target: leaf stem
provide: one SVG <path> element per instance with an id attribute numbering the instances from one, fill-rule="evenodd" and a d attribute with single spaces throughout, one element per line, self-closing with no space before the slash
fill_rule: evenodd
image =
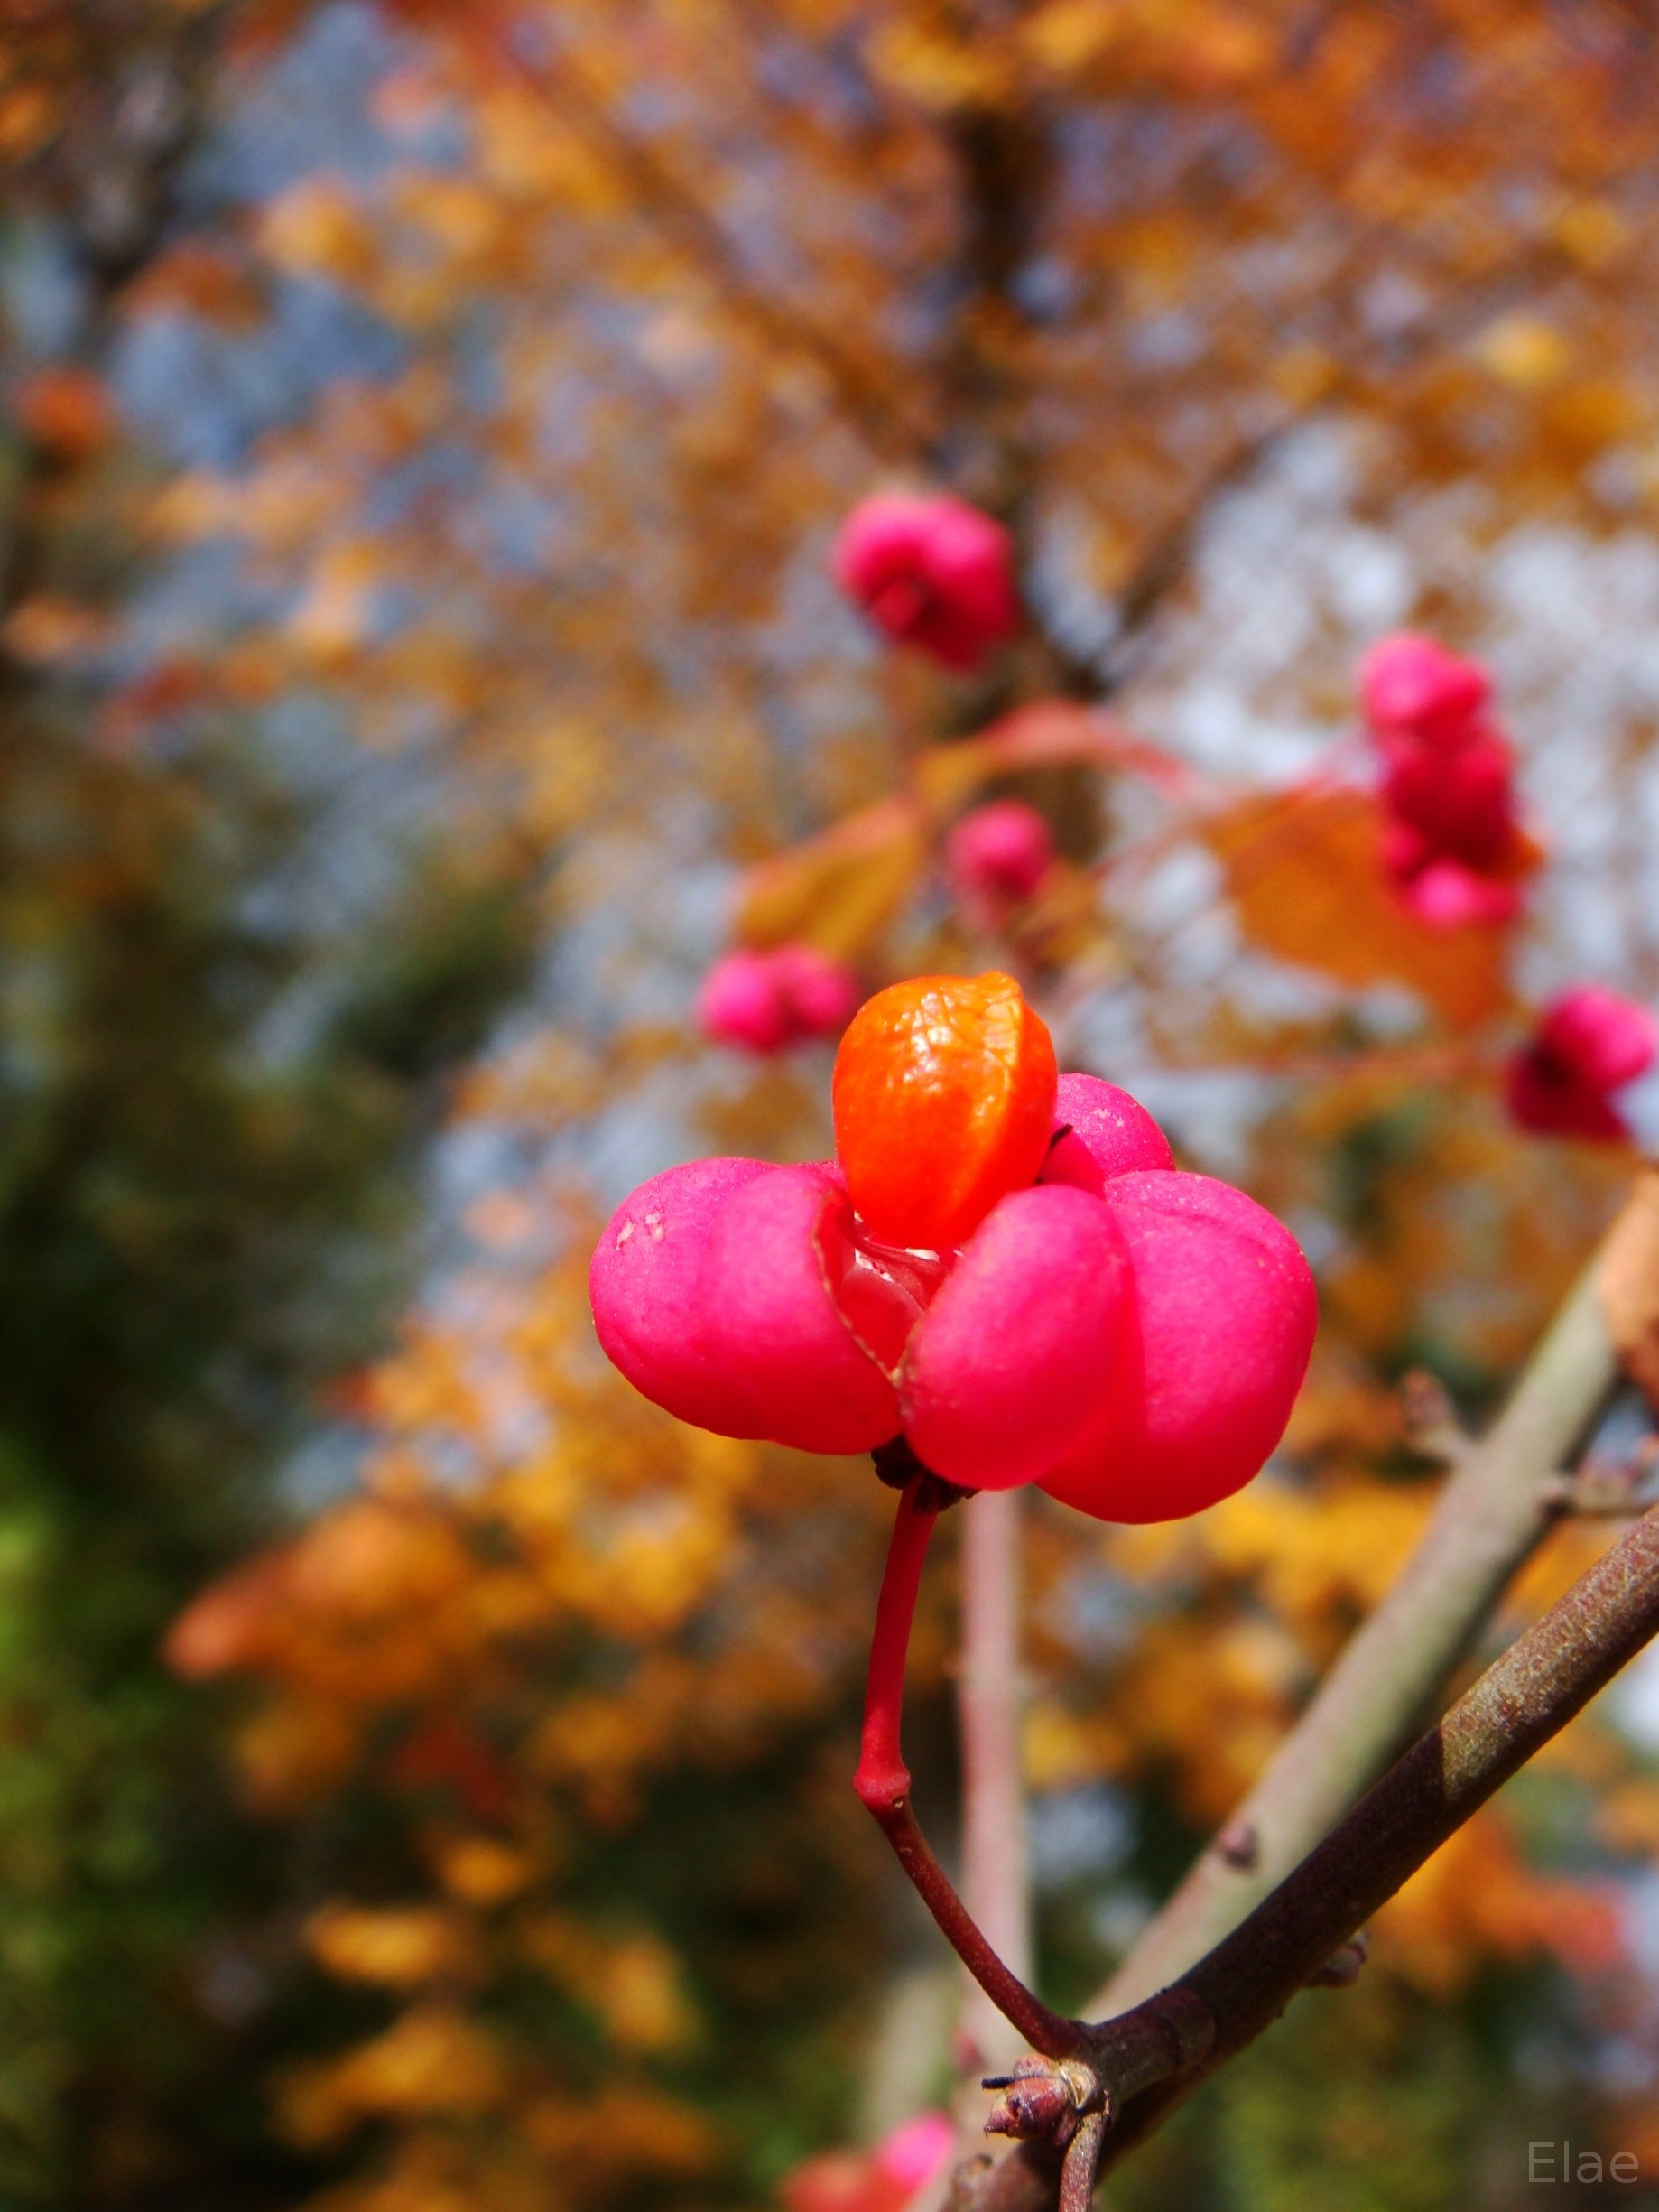
<path id="1" fill-rule="evenodd" d="M 929 1475 L 913 1477 L 901 1497 L 877 1604 L 868 1672 L 860 1759 L 854 1788 L 887 1837 L 903 1868 L 945 1937 L 979 1987 L 1033 2048 L 1053 2059 L 1068 2056 L 1080 2043 L 1080 2025 L 1049 2010 L 1006 1965 L 968 1910 L 930 1848 L 909 1800 L 911 1778 L 900 1748 L 904 1668 L 922 1569 L 938 1511 L 921 1502 Z"/>

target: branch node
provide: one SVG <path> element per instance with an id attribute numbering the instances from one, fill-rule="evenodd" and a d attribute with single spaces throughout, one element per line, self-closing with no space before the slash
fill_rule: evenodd
<path id="1" fill-rule="evenodd" d="M 1196 2064 L 1209 2056 L 1216 2040 L 1217 2023 L 1211 2006 L 1198 1994 L 1178 1984 L 1154 1994 L 1139 2009 L 1160 2023 L 1172 2034 L 1178 2071 Z"/>
<path id="2" fill-rule="evenodd" d="M 1336 1989 L 1349 1987 L 1357 1981 L 1368 1957 L 1369 1941 L 1368 1932 L 1361 1929 L 1307 1978 L 1306 1987 Z"/>
<path id="3" fill-rule="evenodd" d="M 1399 1391 L 1400 1421 L 1404 1442 L 1415 1455 L 1446 1467 L 1456 1467 L 1468 1454 L 1474 1440 L 1457 1415 L 1450 1395 L 1439 1379 L 1425 1370 L 1413 1369 L 1402 1378 Z"/>
<path id="4" fill-rule="evenodd" d="M 1242 1817 L 1236 1817 L 1226 1824 L 1215 1838 L 1215 1849 L 1228 1865 L 1246 1872 L 1253 1870 L 1259 1862 L 1260 1853 L 1259 1838 L 1252 1823 Z"/>
<path id="5" fill-rule="evenodd" d="M 1659 1436 L 1648 1436 L 1626 1457 L 1589 1457 L 1575 1473 L 1563 1473 L 1545 1486 L 1543 1495 L 1546 1510 L 1557 1517 L 1599 1518 L 1637 1518 L 1659 1500 Z"/>
<path id="6" fill-rule="evenodd" d="M 1099 2077 L 1090 2065 L 1079 2059 L 1048 2060 L 1032 2055 L 1017 2061 L 1010 2074 L 985 2078 L 981 2086 L 1004 2091 L 985 2122 L 985 2133 L 1029 2140 L 1043 2138 L 1060 2148 L 1073 2140 L 1080 2116 L 1102 2109 L 1106 2096 Z"/>

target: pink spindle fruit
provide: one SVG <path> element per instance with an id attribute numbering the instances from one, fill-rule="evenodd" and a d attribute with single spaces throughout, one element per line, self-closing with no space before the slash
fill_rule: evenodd
<path id="1" fill-rule="evenodd" d="M 933 2111 L 922 2113 L 892 2129 L 876 2148 L 876 2160 L 888 2172 L 912 2190 L 921 2189 L 941 2171 L 951 2155 L 956 2133 L 948 2114 Z"/>
<path id="2" fill-rule="evenodd" d="M 1000 525 L 970 505 L 950 495 L 879 494 L 859 502 L 844 521 L 832 556 L 833 573 L 841 588 L 889 637 L 921 650 L 950 670 L 969 671 L 1015 632 L 1018 618 L 1010 539 Z"/>
<path id="3" fill-rule="evenodd" d="M 1645 1073 L 1659 1055 L 1659 1024 L 1645 1007 L 1605 987 L 1592 984 L 1575 988 L 1553 1000 L 1542 1016 L 1528 1044 L 1510 1058 L 1506 1072 L 1506 1100 L 1511 1118 L 1521 1127 L 1535 1132 L 1610 1141 L 1628 1139 L 1631 1131 L 1610 1095 Z"/>
<path id="4" fill-rule="evenodd" d="M 728 1435 L 750 1435 L 740 1387 L 711 1359 L 698 1279 L 714 1222 L 726 1200 L 756 1178 L 778 1172 L 767 1163 L 745 1158 L 714 1157 L 668 1169 L 636 1188 L 613 1215 L 596 1248 L 589 1271 L 590 1298 L 599 1343 L 614 1364 L 646 1397 L 682 1420 Z"/>
<path id="5" fill-rule="evenodd" d="M 1457 859 L 1473 869 L 1489 869 L 1503 860 L 1513 845 L 1516 825 L 1513 757 L 1506 742 L 1493 733 L 1473 738 L 1451 750 L 1432 750 L 1423 745 L 1397 748 L 1391 754 L 1380 791 L 1393 820 L 1419 832 L 1427 851 Z"/>
<path id="6" fill-rule="evenodd" d="M 868 1451 L 902 1435 L 922 1466 L 967 1490 L 1036 1483 L 1098 1518 L 1143 1521 L 1193 1513 L 1249 1480 L 1277 1444 L 1305 1367 L 1314 1326 L 1313 1289 L 1303 1256 L 1274 1217 L 1228 1185 L 1175 1170 L 1163 1131 L 1127 1093 L 1093 1076 L 1054 1077 L 1051 1040 L 1009 977 L 934 977 L 892 989 L 844 1046 L 835 1100 L 842 1162 L 782 1167 L 735 1157 L 699 1161 L 651 1178 L 618 1207 L 593 1254 L 589 1290 L 600 1343 L 635 1388 L 672 1414 L 718 1433 L 825 1453 Z M 1653 1044 L 1639 1010 L 1589 993 L 1553 1017 L 1552 1050 L 1609 1082 Z M 887 1211 L 875 1223 L 854 1210 L 867 1186 Z"/>
<path id="7" fill-rule="evenodd" d="M 776 982 L 796 1036 L 802 1039 L 838 1036 L 856 1012 L 863 995 L 858 975 L 847 964 L 803 943 L 780 946 L 769 956 Z"/>
<path id="8" fill-rule="evenodd" d="M 770 1055 L 812 1038 L 838 1036 L 857 1008 L 862 994 L 858 976 L 849 966 L 804 943 L 791 943 L 765 952 L 739 950 L 720 957 L 707 972 L 696 1002 L 696 1018 L 703 1036 L 761 1055 Z"/>
<path id="9" fill-rule="evenodd" d="M 791 1039 L 791 1014 L 769 954 L 741 950 L 722 956 L 709 968 L 698 995 L 695 1010 L 699 1029 L 709 1041 L 730 1045 L 761 1055 L 781 1051 Z"/>
<path id="10" fill-rule="evenodd" d="M 1432 745 L 1456 743 L 1466 734 L 1487 704 L 1491 690 L 1490 675 L 1481 663 L 1459 656 L 1430 637 L 1415 633 L 1397 633 L 1377 641 L 1362 659 L 1359 680 L 1362 710 L 1370 729 L 1381 738 L 1413 737 Z"/>
<path id="11" fill-rule="evenodd" d="M 835 1249 L 850 1241 L 851 1209 L 839 1173 L 826 1165 L 777 1168 L 734 1191 L 712 1220 L 695 1295 L 711 1361 L 728 1379 L 753 1434 L 801 1449 L 827 1453 L 866 1452 L 899 1432 L 899 1402 L 890 1380 L 852 1333 L 830 1293 Z"/>
<path id="12" fill-rule="evenodd" d="M 1384 813 L 1381 866 L 1403 903 L 1428 926 L 1445 930 L 1513 921 L 1523 909 L 1522 885 L 1540 856 L 1523 827 L 1514 781 L 1514 752 L 1501 728 L 1486 713 L 1492 686 L 1483 665 L 1451 654 L 1430 638 L 1405 634 L 1382 640 L 1367 656 L 1361 670 L 1362 704 L 1384 762 L 1378 792 Z"/>
<path id="13" fill-rule="evenodd" d="M 1316 1297 L 1305 1259 L 1284 1226 L 1246 1194 L 1209 1176 L 1167 1172 L 1132 1173 L 1107 1183 L 1102 1201 L 1125 1237 L 1133 1277 L 1135 1338 L 1118 1387 L 1101 1406 L 1087 1436 L 1038 1481 L 1048 1493 L 1102 1520 L 1139 1522 L 1185 1517 L 1230 1494 L 1257 1473 L 1279 1440 L 1306 1370 L 1316 1325 Z"/>
<path id="14" fill-rule="evenodd" d="M 1048 824 L 1037 811 L 1020 800 L 1010 799 L 993 802 L 969 812 L 953 826 L 946 843 L 946 869 L 953 888 L 971 913 L 996 925 L 1033 896 L 1053 866 L 1054 848 Z"/>
<path id="15" fill-rule="evenodd" d="M 1057 1185 L 1015 1192 L 1002 1200 L 975 1232 L 913 1334 L 899 1375 L 904 1433 L 924 1465 L 969 1488 L 1010 1488 L 1035 1479 L 1081 1436 L 1095 1407 L 1120 1388 L 1119 1370 L 1128 1342 L 1129 1269 L 1121 1235 L 1107 1206 L 1076 1188 Z"/>
<path id="16" fill-rule="evenodd" d="M 1107 1178 L 1141 1170 L 1173 1168 L 1173 1155 L 1161 1127 L 1129 1093 L 1098 1077 L 1075 1073 L 1060 1076 L 1054 1114 L 1056 1135 L 1038 1179 L 1041 1184 L 1070 1184 L 1099 1196 Z"/>

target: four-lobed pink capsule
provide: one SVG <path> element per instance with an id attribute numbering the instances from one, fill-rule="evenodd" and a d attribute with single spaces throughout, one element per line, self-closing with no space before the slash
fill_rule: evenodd
<path id="1" fill-rule="evenodd" d="M 1067 1075 L 1059 1082 L 1053 1145 L 1035 1183 L 1002 1197 L 957 1252 L 901 1252 L 874 1241 L 857 1217 L 835 1163 L 782 1167 L 738 1158 L 693 1162 L 650 1179 L 619 1206 L 595 1251 L 589 1283 L 599 1341 L 623 1374 L 659 1406 L 714 1432 L 836 1454 L 868 1450 L 903 1434 L 925 1466 L 968 1489 L 1034 1484 L 1097 1518 L 1141 1522 L 1190 1515 L 1238 1488 L 1257 1472 L 1281 1437 L 1310 1357 L 1317 1311 L 1310 1269 L 1290 1232 L 1245 1194 L 1212 1178 L 1177 1170 L 1162 1130 L 1129 1094 L 1093 1076 Z"/>
<path id="2" fill-rule="evenodd" d="M 920 651 L 953 672 L 969 673 L 1015 632 L 1019 618 L 1011 541 L 1001 525 L 967 502 L 949 494 L 878 493 L 857 504 L 842 523 L 832 554 L 832 572 L 841 589 L 890 639 Z"/>

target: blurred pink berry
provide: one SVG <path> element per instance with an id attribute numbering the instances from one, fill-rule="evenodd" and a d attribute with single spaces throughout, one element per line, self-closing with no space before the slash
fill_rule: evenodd
<path id="1" fill-rule="evenodd" d="M 1428 926 L 1443 930 L 1513 921 L 1523 910 L 1522 883 L 1539 856 L 1523 827 L 1514 781 L 1514 751 L 1500 727 L 1486 712 L 1491 684 L 1483 666 L 1453 655 L 1430 639 L 1404 633 L 1375 646 L 1361 668 L 1361 688 L 1367 720 L 1384 760 L 1378 793 L 1384 814 L 1382 867 L 1404 906 Z"/>
<path id="2" fill-rule="evenodd" d="M 1415 633 L 1397 633 L 1377 641 L 1363 658 L 1358 677 L 1362 708 L 1368 727 L 1381 739 L 1409 737 L 1434 746 L 1456 744 L 1470 732 L 1489 698 L 1490 676 L 1482 664 L 1455 655 L 1432 638 Z"/>
<path id="3" fill-rule="evenodd" d="M 1048 824 L 1034 808 L 1015 798 L 988 803 L 963 816 L 952 828 L 946 843 L 946 867 L 952 885 L 970 913 L 996 924 L 1032 897 L 1052 869 L 1055 854 Z"/>
<path id="4" fill-rule="evenodd" d="M 921 2189 L 939 2173 L 950 2157 L 955 2134 L 950 2117 L 942 2112 L 928 2112 L 917 2115 L 891 2130 L 876 2147 L 875 2157 L 883 2169 L 912 2192 Z"/>
<path id="5" fill-rule="evenodd" d="M 764 953 L 741 950 L 722 956 L 709 970 L 697 996 L 697 1024 L 704 1037 L 763 1055 L 775 1054 L 806 1039 L 839 1036 L 859 1004 L 863 990 L 854 970 L 806 944 L 792 944 Z"/>
<path id="6" fill-rule="evenodd" d="M 739 950 L 721 957 L 710 967 L 699 991 L 695 1010 L 698 1026 L 706 1038 L 762 1055 L 781 1051 L 790 1040 L 792 1021 L 772 961 L 768 954 Z"/>
<path id="7" fill-rule="evenodd" d="M 770 955 L 775 978 L 796 1036 L 802 1037 L 837 1037 L 850 1020 L 865 995 L 858 977 L 854 969 L 810 945 L 797 943 L 782 946 Z"/>
<path id="8" fill-rule="evenodd" d="M 1659 1056 L 1659 1023 L 1646 1008 L 1601 985 L 1577 986 L 1552 1002 L 1541 1017 L 1527 1045 L 1510 1058 L 1506 1072 L 1506 1100 L 1512 1120 L 1531 1131 L 1610 1141 L 1627 1139 L 1631 1132 L 1610 1095 L 1645 1073 Z"/>
<path id="9" fill-rule="evenodd" d="M 1524 906 L 1520 888 L 1515 880 L 1486 877 L 1454 859 L 1432 858 L 1396 878 L 1396 888 L 1404 906 L 1432 929 L 1449 930 L 1475 925 L 1500 925 L 1518 918 Z"/>
<path id="10" fill-rule="evenodd" d="M 1281 1436 L 1309 1358 L 1316 1315 L 1311 1276 L 1290 1233 L 1241 1191 L 1174 1168 L 1163 1134 L 1128 1094 L 1094 1077 L 1070 1075 L 1058 1085 L 1053 1142 L 1036 1182 L 1001 1197 L 957 1250 L 902 1251 L 873 1239 L 833 1162 L 780 1168 L 741 1159 L 697 1162 L 651 1179 L 617 1208 L 593 1256 L 589 1289 L 599 1342 L 619 1370 L 656 1404 L 718 1433 L 820 1452 L 862 1452 L 903 1435 L 925 1466 L 968 1489 L 1033 1482 L 1097 1518 L 1141 1521 L 1189 1515 L 1237 1488 L 1262 1466 Z"/>
<path id="11" fill-rule="evenodd" d="M 950 2158 L 955 2134 L 946 2114 L 927 2112 L 894 2128 L 871 2152 L 828 2152 L 805 2161 L 783 2179 L 779 2192 L 787 2212 L 902 2212 L 917 2194 L 940 2174 Z"/>
<path id="12" fill-rule="evenodd" d="M 1018 619 L 1011 542 L 1006 530 L 989 516 L 951 495 L 878 494 L 857 504 L 842 524 L 832 556 L 832 572 L 840 588 L 893 640 L 913 646 L 953 671 L 970 671 L 1015 632 Z"/>
<path id="13" fill-rule="evenodd" d="M 1436 855 L 1457 859 L 1474 869 L 1488 870 L 1512 852 L 1517 827 L 1513 756 L 1505 739 L 1488 729 L 1451 750 L 1433 750 L 1425 745 L 1403 746 L 1393 751 L 1384 775 L 1380 794 L 1392 820 L 1417 831 Z"/>

